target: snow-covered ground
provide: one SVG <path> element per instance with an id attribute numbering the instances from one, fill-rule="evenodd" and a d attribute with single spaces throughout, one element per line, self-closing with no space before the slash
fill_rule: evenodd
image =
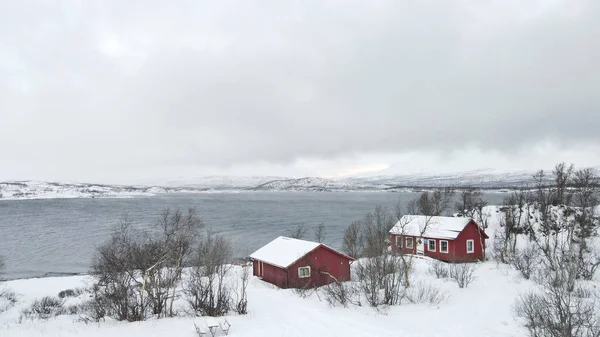
<path id="1" fill-rule="evenodd" d="M 420 284 L 430 284 L 442 290 L 448 298 L 436 307 L 426 304 L 406 304 L 387 308 L 380 313 L 367 306 L 346 308 L 332 307 L 320 296 L 313 294 L 306 298 L 301 298 L 293 290 L 281 290 L 252 276 L 248 289 L 248 315 L 226 316 L 232 326 L 228 336 L 427 336 L 461 337 L 466 336 L 522 336 L 527 333 L 514 318 L 511 307 L 519 294 L 525 292 L 534 286 L 532 282 L 523 280 L 516 272 L 505 266 L 498 267 L 493 261 L 478 265 L 475 281 L 466 288 L 460 289 L 454 281 L 447 279 L 437 279 L 428 272 L 429 261 L 418 259 L 416 263 L 416 273 L 413 286 Z M 109 336 L 113 337 L 184 336 L 196 336 L 192 317 L 181 317 L 133 323 L 110 321 L 86 324 L 78 321 L 78 317 L 65 315 L 45 320 L 19 320 L 22 310 L 30 306 L 33 301 L 44 296 L 55 296 L 62 290 L 83 287 L 90 283 L 90 279 L 84 276 L 17 280 L 6 282 L 5 286 L 18 294 L 18 303 L 0 316 L 0 335 L 4 337 L 65 336 Z M 66 306 L 82 300 L 84 296 L 68 299 Z M 218 336 L 225 334 L 219 330 Z M 242 268 L 236 267 L 237 273 Z"/>

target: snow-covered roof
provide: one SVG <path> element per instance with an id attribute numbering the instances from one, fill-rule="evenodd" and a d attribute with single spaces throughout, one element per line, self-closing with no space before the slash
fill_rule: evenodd
<path id="1" fill-rule="evenodd" d="M 423 237 L 446 239 L 456 239 L 465 227 L 472 219 L 463 217 L 424 216 L 422 215 L 406 215 L 402 217 L 390 231 L 391 234 L 397 234 L 412 236 L 420 236 L 424 229 Z"/>
<path id="2" fill-rule="evenodd" d="M 282 268 L 286 268 L 320 245 L 320 243 L 280 236 L 256 251 L 250 255 L 250 258 L 262 261 Z"/>

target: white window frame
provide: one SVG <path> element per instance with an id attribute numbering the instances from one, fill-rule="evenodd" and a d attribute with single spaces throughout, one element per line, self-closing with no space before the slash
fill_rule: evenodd
<path id="1" fill-rule="evenodd" d="M 403 247 L 402 242 L 402 237 L 401 235 L 397 235 L 396 238 L 396 245 L 398 248 L 402 248 Z"/>
<path id="2" fill-rule="evenodd" d="M 440 247 L 439 252 L 442 253 L 446 253 L 446 255 L 449 251 L 449 242 L 446 240 L 440 240 L 440 245 L 439 245 Z M 444 252 L 443 248 L 443 245 L 444 241 L 446 244 L 446 249 Z"/>
<path id="3" fill-rule="evenodd" d="M 298 268 L 298 277 L 301 278 L 309 278 L 311 275 L 311 270 L 310 266 L 303 266 Z M 303 276 L 301 272 L 300 271 L 304 269 L 308 270 L 308 274 Z"/>
<path id="4" fill-rule="evenodd" d="M 405 245 L 406 249 L 414 249 L 414 241 L 413 237 L 406 237 L 406 240 Z M 409 238 L 410 240 L 410 246 L 409 246 L 408 242 L 409 244 Z"/>
<path id="5" fill-rule="evenodd" d="M 474 240 L 470 239 L 471 240 L 466 240 L 466 252 L 469 254 L 473 254 L 474 252 Z M 471 243 L 471 248 L 473 249 L 469 250 L 469 243 Z"/>
<path id="6" fill-rule="evenodd" d="M 435 252 L 436 252 L 437 248 L 437 243 L 435 239 L 427 239 L 427 247 L 428 251 Z M 431 249 L 431 244 L 433 241 L 433 249 Z"/>

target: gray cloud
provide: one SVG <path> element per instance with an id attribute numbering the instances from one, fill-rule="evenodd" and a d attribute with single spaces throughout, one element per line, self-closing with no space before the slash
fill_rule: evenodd
<path id="1" fill-rule="evenodd" d="M 217 2 L 182 1 L 176 4 L 156 1 L 64 1 L 60 7 L 30 1 L 0 3 L 0 143 L 6 166 L 30 174 L 44 170 L 53 174 L 77 174 L 88 169 L 117 175 L 120 170 L 164 166 L 226 166 L 264 162 L 284 165 L 302 157 L 328 159 L 360 153 L 401 153 L 409 151 L 449 151 L 469 146 L 509 153 L 517 148 L 549 140 L 574 148 L 580 143 L 600 144 L 600 67 L 600 5 L 594 1 L 546 1 L 518 2 L 494 0 L 479 4 L 467 1 L 389 1 Z"/>

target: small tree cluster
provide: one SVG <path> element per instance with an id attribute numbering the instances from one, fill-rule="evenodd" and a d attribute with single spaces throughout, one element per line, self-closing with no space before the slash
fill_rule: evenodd
<path id="1" fill-rule="evenodd" d="M 231 294 L 232 290 L 224 279 L 232 267 L 230 263 L 232 255 L 231 247 L 228 241 L 221 236 L 215 235 L 209 232 L 206 239 L 202 243 L 197 253 L 196 260 L 188 281 L 184 288 L 185 297 L 194 315 L 199 316 L 221 316 L 226 314 L 231 308 L 232 299 Z"/>
<path id="2" fill-rule="evenodd" d="M 547 336 L 576 337 L 598 336 L 600 332 L 600 312 L 598 292 L 588 287 L 588 283 L 581 281 L 593 279 L 600 263 L 600 255 L 593 241 L 597 239 L 598 215 L 593 211 L 598 203 L 599 181 L 597 173 L 591 169 L 575 170 L 574 166 L 561 163 L 556 165 L 552 173 L 553 179 L 548 178 L 544 171 L 538 171 L 533 177 L 533 187 L 528 193 L 524 190 L 514 193 L 512 197 L 506 200 L 501 219 L 502 230 L 493 243 L 496 256 L 500 262 L 512 264 L 524 278 L 533 280 L 539 284 L 541 290 L 528 293 L 520 297 L 515 306 L 515 314 L 522 319 L 531 336 Z M 520 249 L 516 244 L 522 236 L 520 243 L 527 244 L 526 248 Z"/>
<path id="3" fill-rule="evenodd" d="M 576 280 L 578 272 L 576 266 L 571 261 L 573 252 L 561 251 L 559 260 L 567 264 L 556 273 L 547 273 L 541 270 L 536 273 L 535 280 L 541 284 L 541 291 L 533 291 L 522 296 L 518 299 L 514 308 L 515 313 L 523 322 L 531 336 L 572 337 L 594 337 L 600 335 L 600 300 L 598 291 Z"/>
<path id="4" fill-rule="evenodd" d="M 159 318 L 177 315 L 174 303 L 183 293 L 191 314 L 217 316 L 227 313 L 232 307 L 232 288 L 224 279 L 231 268 L 232 252 L 229 242 L 221 236 L 212 234 L 209 230 L 206 236 L 201 235 L 201 229 L 205 226 L 192 208 L 186 213 L 176 210 L 166 209 L 149 232 L 136 229 L 128 217 L 123 217 L 107 242 L 97 248 L 92 268 L 92 275 L 97 279 L 92 288 L 92 299 L 88 306 L 90 316 L 95 320 L 108 316 L 119 320 L 134 321 L 143 320 L 150 316 Z M 245 311 L 247 305 L 246 288 L 248 280 L 243 281 L 240 301 L 234 305 L 241 311 Z M 185 266 L 191 266 L 189 274 L 184 279 L 184 270 Z"/>

